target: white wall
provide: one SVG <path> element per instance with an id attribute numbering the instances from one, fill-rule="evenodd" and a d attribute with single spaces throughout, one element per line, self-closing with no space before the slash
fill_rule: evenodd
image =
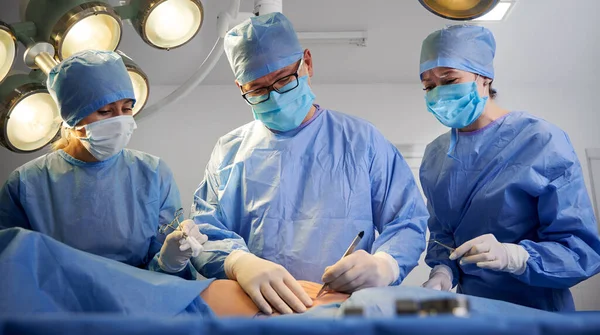
<path id="1" fill-rule="evenodd" d="M 240 97 L 234 84 L 226 86 L 203 86 L 196 89 L 192 94 L 168 109 L 140 121 L 129 147 L 148 152 L 163 158 L 173 170 L 182 195 L 182 199 L 187 213 L 196 187 L 203 177 L 205 166 L 218 137 L 252 119 L 250 110 Z M 426 143 L 445 130 L 424 108 L 423 94 L 420 85 L 382 84 L 378 85 L 315 85 L 314 89 L 318 102 L 324 107 L 363 117 L 377 126 L 390 141 L 397 144 L 406 143 Z M 499 89 L 499 103 L 506 108 L 528 111 L 558 125 L 568 132 L 581 161 L 585 163 L 585 147 L 600 147 L 600 118 L 593 88 L 577 85 L 568 85 L 541 87 L 498 83 L 494 86 Z M 600 309 L 600 277 L 572 289 L 579 309 Z M 18 155 L 0 149 L 0 180 L 4 181 L 14 168 L 39 155 Z M 426 266 L 419 266 L 406 280 L 406 285 L 419 285 L 427 278 L 428 270 Z M 153 101 L 169 93 L 174 88 L 155 86 L 151 91 Z M 582 163 L 588 184 L 587 166 Z"/>
<path id="2" fill-rule="evenodd" d="M 594 148 L 586 148 L 586 154 L 588 162 L 587 166 L 591 173 L 591 184 L 592 200 L 594 203 L 596 211 L 596 217 L 600 217 L 600 146 Z"/>

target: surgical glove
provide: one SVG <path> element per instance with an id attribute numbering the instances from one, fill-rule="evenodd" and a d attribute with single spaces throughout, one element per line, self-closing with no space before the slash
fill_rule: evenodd
<path id="1" fill-rule="evenodd" d="M 478 267 L 491 270 L 509 272 L 509 273 L 519 275 L 525 272 L 527 263 L 529 256 L 528 252 L 520 245 L 508 243 L 500 243 L 493 234 L 487 234 L 478 237 L 466 242 L 457 248 L 450 256 L 450 260 L 454 260 L 463 257 L 460 261 L 460 265 L 475 263 Z"/>
<path id="2" fill-rule="evenodd" d="M 182 231 L 186 233 L 189 236 L 191 236 L 195 238 L 200 244 L 204 244 L 208 239 L 208 237 L 200 232 L 199 230 L 199 226 L 192 220 L 191 219 L 187 219 L 180 224 Z"/>
<path id="3" fill-rule="evenodd" d="M 435 290 L 446 291 L 450 291 L 452 287 L 452 281 L 453 277 L 451 269 L 445 265 L 436 265 L 430 273 L 429 280 L 423 283 L 422 287 L 431 289 Z"/>
<path id="4" fill-rule="evenodd" d="M 181 250 L 181 245 L 180 241 L 184 239 L 184 233 L 178 230 L 168 234 L 160 251 L 160 255 L 158 259 L 158 266 L 164 271 L 168 273 L 176 273 L 181 271 L 186 267 L 189 260 L 192 256 L 193 252 L 192 247 L 185 250 Z M 192 236 L 187 238 L 193 238 Z"/>
<path id="5" fill-rule="evenodd" d="M 387 286 L 392 283 L 398 278 L 400 270 L 397 261 L 391 256 L 384 252 L 378 252 L 374 255 L 370 254 L 363 250 L 359 250 L 341 259 L 341 260 L 332 266 L 326 268 L 321 280 L 328 285 L 330 289 L 340 292 L 353 292 L 365 288 Z"/>
<path id="6" fill-rule="evenodd" d="M 236 280 L 261 311 L 266 314 L 272 314 L 272 306 L 278 311 L 283 314 L 289 314 L 293 313 L 292 309 L 297 312 L 305 312 L 306 308 L 312 305 L 312 300 L 295 279 L 283 266 L 258 257 L 250 253 L 240 250 L 235 250 L 225 259 L 225 271 L 229 279 Z"/>
<path id="7" fill-rule="evenodd" d="M 180 224 L 182 231 L 189 237 L 180 240 L 180 250 L 185 251 L 183 250 L 192 249 L 192 257 L 197 257 L 203 250 L 203 245 L 209 238 L 205 235 L 200 233 L 198 225 L 197 226 L 193 220 L 186 220 Z"/>
<path id="8" fill-rule="evenodd" d="M 197 257 L 203 251 L 203 247 L 201 243 L 197 241 L 194 237 L 190 236 L 187 237 L 180 240 L 179 241 L 180 245 L 179 249 L 182 251 L 191 250 L 192 254 L 191 257 Z"/>

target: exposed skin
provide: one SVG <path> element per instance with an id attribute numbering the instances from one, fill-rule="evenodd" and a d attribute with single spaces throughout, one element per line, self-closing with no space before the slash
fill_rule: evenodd
<path id="1" fill-rule="evenodd" d="M 299 62 L 294 62 L 294 63 L 243 85 L 240 85 L 236 79 L 235 83 L 243 94 L 244 93 L 260 88 L 268 86 L 272 84 L 279 79 L 296 72 Z M 299 78 L 300 77 L 308 75 L 308 83 L 311 87 L 311 78 L 314 72 L 313 67 L 312 56 L 310 50 L 305 49 L 303 57 L 304 60 L 303 65 L 298 71 Z M 310 121 L 316 111 L 316 106 L 311 106 L 310 110 L 302 122 L 302 124 Z"/>
<path id="2" fill-rule="evenodd" d="M 236 281 L 232 280 L 215 280 L 210 284 L 208 288 L 201 293 L 201 297 L 218 317 L 252 317 L 259 313 L 259 309 Z M 345 301 L 349 296 L 348 294 L 328 291 L 318 298 L 316 296 L 321 287 L 321 284 L 300 280 L 298 282 L 313 301 L 312 307 L 327 304 Z M 280 315 L 276 312 L 270 315 Z"/>
<path id="3" fill-rule="evenodd" d="M 483 77 L 473 73 L 446 67 L 438 67 L 427 71 L 422 74 L 422 82 L 425 91 L 429 91 L 438 86 L 463 83 L 475 81 L 477 85 L 478 93 L 482 98 L 490 96 L 489 87 L 493 79 Z M 483 128 L 502 116 L 506 115 L 509 111 L 504 109 L 497 105 L 493 99 L 488 99 L 481 116 L 474 122 L 468 126 L 458 130 L 462 132 L 470 132 Z"/>
<path id="4" fill-rule="evenodd" d="M 133 101 L 130 99 L 123 99 L 107 105 L 90 114 L 77 124 L 77 128 L 98 121 L 99 121 L 114 117 L 126 115 L 133 115 Z M 81 141 L 77 139 L 69 142 L 67 146 L 63 150 L 68 154 L 74 158 L 84 162 L 97 162 L 98 160 L 82 145 Z M 69 130 L 71 133 L 72 137 L 86 137 L 86 130 L 83 128 L 78 130 L 74 128 Z"/>

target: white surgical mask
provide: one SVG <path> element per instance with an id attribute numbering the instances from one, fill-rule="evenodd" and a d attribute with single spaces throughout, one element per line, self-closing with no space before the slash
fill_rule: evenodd
<path id="1" fill-rule="evenodd" d="M 114 117 L 99 121 L 94 122 L 81 127 L 77 127 L 78 131 L 83 128 L 86 130 L 86 137 L 79 137 L 82 144 L 94 157 L 100 161 L 106 160 L 111 157 L 117 154 L 128 144 L 133 131 L 137 126 L 132 115 L 124 115 L 122 116 Z"/>

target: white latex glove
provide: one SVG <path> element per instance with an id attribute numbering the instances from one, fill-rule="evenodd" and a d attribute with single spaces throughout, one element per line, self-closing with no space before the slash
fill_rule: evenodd
<path id="1" fill-rule="evenodd" d="M 169 234 L 166 238 L 161 248 L 158 263 L 159 267 L 164 271 L 168 273 L 175 273 L 183 270 L 186 266 L 194 251 L 190 248 L 181 251 L 181 242 L 184 237 L 184 232 L 177 230 Z M 189 237 L 187 238 L 193 239 L 193 237 Z"/>
<path id="2" fill-rule="evenodd" d="M 507 272 L 518 275 L 525 272 L 527 263 L 529 256 L 528 252 L 520 245 L 508 243 L 500 243 L 493 234 L 487 234 L 478 237 L 466 242 L 457 248 L 450 256 L 450 260 L 454 260 L 463 257 L 460 261 L 460 265 L 475 263 L 478 267 L 491 270 Z"/>
<path id="3" fill-rule="evenodd" d="M 429 280 L 423 283 L 422 287 L 431 289 L 435 290 L 446 291 L 450 291 L 452 287 L 452 281 L 453 277 L 451 269 L 445 265 L 436 265 L 430 273 Z"/>
<path id="4" fill-rule="evenodd" d="M 236 250 L 229 255 L 225 261 L 225 270 L 229 279 L 237 280 L 240 285 L 261 311 L 266 314 L 272 314 L 272 306 L 278 311 L 283 314 L 289 314 L 293 313 L 292 309 L 297 312 L 305 312 L 306 308 L 312 305 L 312 300 L 300 285 L 284 267 L 280 265 L 267 260 L 262 259 L 250 253 L 240 250 Z"/>
<path id="5" fill-rule="evenodd" d="M 190 236 L 187 237 L 180 240 L 179 241 L 180 245 L 179 249 L 182 251 L 191 250 L 191 257 L 197 257 L 203 251 L 203 247 L 202 244 L 197 241 L 194 237 Z"/>
<path id="6" fill-rule="evenodd" d="M 200 244 L 204 244 L 208 239 L 208 237 L 200 232 L 199 230 L 199 226 L 192 220 L 191 219 L 187 219 L 180 224 L 182 230 L 189 236 L 191 236 L 195 238 Z"/>
<path id="7" fill-rule="evenodd" d="M 376 287 L 387 286 L 395 281 L 399 275 L 399 267 L 397 261 L 390 255 L 384 252 L 378 252 L 374 255 L 370 254 L 363 250 L 358 250 L 343 258 L 332 266 L 326 268 L 321 280 L 328 285 L 330 289 L 340 292 L 353 292 L 357 290 L 369 287 Z"/>
<path id="8" fill-rule="evenodd" d="M 192 257 L 197 257 L 203 250 L 203 245 L 209 238 L 205 235 L 200 233 L 198 225 L 192 220 L 186 220 L 180 224 L 182 230 L 186 233 L 188 237 L 180 240 L 180 250 L 184 251 L 184 250 L 192 249 Z"/>

